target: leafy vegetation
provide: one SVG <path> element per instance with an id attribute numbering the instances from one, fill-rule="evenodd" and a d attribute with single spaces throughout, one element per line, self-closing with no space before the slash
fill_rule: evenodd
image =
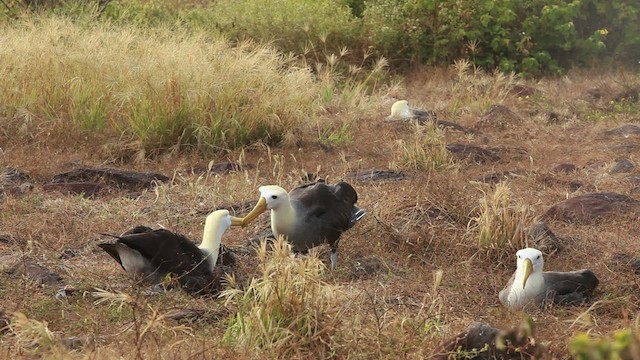
<path id="1" fill-rule="evenodd" d="M 613 360 L 634 359 L 640 357 L 640 335 L 636 329 L 629 328 L 617 331 L 609 338 L 594 338 L 586 334 L 582 334 L 578 335 L 572 339 L 569 345 L 570 354 L 578 360 L 588 360 L 609 359 Z"/>

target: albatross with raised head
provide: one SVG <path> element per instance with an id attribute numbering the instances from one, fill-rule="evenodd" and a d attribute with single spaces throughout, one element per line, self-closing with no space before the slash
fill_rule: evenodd
<path id="1" fill-rule="evenodd" d="M 192 293 L 206 293 L 215 290 L 221 274 L 214 271 L 218 258 L 222 235 L 230 225 L 242 225 L 242 219 L 231 216 L 227 210 L 217 210 L 208 215 L 205 222 L 202 243 L 198 246 L 184 236 L 164 229 L 153 230 L 143 226 L 139 226 L 119 236 L 108 235 L 118 238 L 115 243 L 103 243 L 98 246 L 117 261 L 127 273 L 142 277 L 145 282 L 156 284 L 160 283 L 170 274 L 176 276 L 179 284 L 186 290 Z"/>
<path id="2" fill-rule="evenodd" d="M 296 187 L 288 193 L 283 188 L 273 185 L 259 187 L 261 196 L 253 210 L 243 218 L 243 227 L 267 210 L 271 210 L 271 226 L 274 236 L 284 235 L 292 245 L 295 252 L 303 252 L 327 242 L 331 248 L 331 269 L 335 269 L 337 265 L 337 251 L 339 239 L 342 233 L 350 228 L 366 214 L 364 210 L 355 205 L 358 199 L 357 191 L 349 184 L 343 181 L 330 186 L 322 181 Z"/>
<path id="3" fill-rule="evenodd" d="M 540 305 L 547 301 L 558 304 L 573 305 L 582 303 L 594 290 L 600 282 L 591 270 L 585 269 L 568 272 L 543 272 L 544 262 L 542 252 L 532 248 L 526 248 L 517 251 L 517 266 L 516 270 L 503 290 L 499 292 L 499 300 L 505 306 L 513 310 L 520 310 L 529 305 Z"/>

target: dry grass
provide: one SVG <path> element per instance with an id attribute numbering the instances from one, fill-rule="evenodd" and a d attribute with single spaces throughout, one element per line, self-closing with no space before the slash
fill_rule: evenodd
<path id="1" fill-rule="evenodd" d="M 152 154 L 160 150 L 185 150 L 220 151 L 259 140 L 276 143 L 292 136 L 294 130 L 298 132 L 324 113 L 323 91 L 332 91 L 338 99 L 341 92 L 348 92 L 346 105 L 332 104 L 343 110 L 357 102 L 365 102 L 362 97 L 366 89 L 358 80 L 340 90 L 334 74 L 330 69 L 317 78 L 306 68 L 299 66 L 296 59 L 279 53 L 269 46 L 243 42 L 232 44 L 221 37 L 173 30 L 155 29 L 142 30 L 131 27 L 99 24 L 84 27 L 62 18 L 42 17 L 2 26 L 0 60 L 4 65 L 0 71 L 3 81 L 0 87 L 4 115 L 17 119 L 14 128 L 24 136 L 43 136 L 55 129 L 63 130 L 97 132 L 118 141 L 118 148 L 127 146 Z"/>
<path id="2" fill-rule="evenodd" d="M 130 193 L 118 190 L 92 199 L 45 191 L 42 186 L 56 174 L 79 165 L 103 165 L 113 158 L 95 150 L 99 136 L 73 147 L 56 132 L 46 135 L 53 124 L 23 109 L 11 121 L 26 121 L 25 134 L 35 131 L 28 139 L 0 129 L 0 167 L 11 166 L 29 173 L 36 189 L 21 195 L 5 194 L 0 200 L 0 234 L 12 240 L 0 242 L 0 253 L 36 262 L 63 276 L 63 283 L 83 290 L 63 298 L 54 298 L 59 286 L 42 285 L 28 278 L 0 273 L 0 306 L 7 314 L 22 312 L 25 326 L 0 335 L 0 358 L 30 357 L 95 359 L 130 358 L 254 358 L 258 357 L 422 359 L 431 355 L 438 343 L 465 328 L 476 319 L 504 329 L 519 325 L 524 314 L 508 312 L 496 298 L 514 270 L 513 256 L 478 256 L 480 234 L 499 255 L 508 255 L 519 246 L 521 228 L 560 200 L 593 191 L 613 191 L 637 197 L 630 174 L 608 174 L 609 167 L 621 156 L 637 165 L 638 149 L 615 147 L 636 142 L 636 136 L 608 136 L 603 132 L 626 122 L 637 122 L 637 103 L 612 106 L 608 101 L 627 85 L 639 82 L 636 73 L 573 73 L 564 78 L 523 82 L 538 91 L 528 98 L 503 92 L 510 80 L 481 75 L 491 95 L 464 96 L 450 92 L 458 85 L 455 69 L 435 69 L 416 73 L 403 88 L 393 88 L 394 95 L 408 98 L 416 106 L 433 104 L 438 116 L 454 105 L 446 119 L 470 127 L 477 122 L 490 98 L 524 115 L 522 124 L 505 130 L 487 128 L 477 135 L 433 131 L 440 144 L 455 142 L 526 150 L 525 156 L 502 151 L 500 161 L 480 163 L 457 160 L 434 171 L 406 163 L 404 180 L 371 182 L 348 179 L 358 191 L 360 204 L 369 214 L 341 237 L 338 270 L 327 272 L 316 256 L 293 260 L 282 245 L 274 252 L 256 251 L 246 241 L 269 224 L 266 214 L 246 229 L 231 228 L 222 241 L 236 249 L 239 261 L 234 273 L 237 284 L 226 304 L 222 299 L 195 298 L 176 290 L 150 295 L 128 277 L 116 263 L 96 247 L 103 233 L 115 234 L 140 224 L 177 230 L 195 240 L 201 236 L 204 215 L 212 209 L 257 199 L 259 184 L 278 184 L 288 189 L 300 183 L 303 172 L 313 172 L 333 183 L 356 170 L 400 166 L 402 150 L 396 145 L 403 141 L 413 158 L 421 158 L 420 149 L 431 150 L 425 134 L 385 124 L 389 100 L 374 93 L 365 105 L 334 95 L 333 101 L 316 100 L 332 112 L 326 121 L 335 133 L 346 123 L 349 141 L 336 141 L 327 146 L 311 142 L 277 146 L 258 143 L 211 158 L 186 152 L 126 166 L 137 170 L 160 171 L 173 179 L 155 188 Z M 592 337 L 611 336 L 617 330 L 632 327 L 640 311 L 640 287 L 637 275 L 628 267 L 610 262 L 618 251 L 640 257 L 637 235 L 640 223 L 619 215 L 610 220 L 588 225 L 547 222 L 561 239 L 565 249 L 545 257 L 545 270 L 593 269 L 601 281 L 593 300 L 584 306 L 546 308 L 530 313 L 536 324 L 536 340 L 546 343 L 555 358 L 568 358 L 570 338 L 588 332 Z M 240 162 L 248 167 L 228 174 L 203 174 L 189 169 L 227 160 Z M 520 174 L 502 185 L 477 184 L 481 175 L 512 170 Z M 175 320 L 170 316 L 183 309 L 196 309 L 201 314 L 191 321 Z M 325 121 L 321 115 L 309 124 L 313 139 L 318 139 Z M 560 163 L 575 163 L 577 171 L 565 173 L 550 170 Z M 82 345 L 72 350 L 62 341 L 72 337 L 83 338 Z M 547 111 L 560 113 L 562 122 L 547 123 Z M 342 113 L 351 103 L 360 108 L 358 116 Z M 590 99 L 586 91 L 598 87 L 602 98 Z M 75 257 L 58 258 L 65 248 L 75 251 Z M 98 299 L 92 293 L 104 288 Z"/>
<path id="3" fill-rule="evenodd" d="M 398 140 L 396 154 L 397 161 L 401 169 L 405 169 L 421 171 L 429 171 L 448 168 L 454 164 L 453 159 L 450 153 L 446 148 L 446 144 L 444 131 L 431 122 L 424 126 L 416 125 L 413 139 L 408 143 L 403 140 Z"/>
<path id="4" fill-rule="evenodd" d="M 483 251 L 496 253 L 509 256 L 520 249 L 528 247 L 527 244 L 526 230 L 532 220 L 531 212 L 528 206 L 516 203 L 512 198 L 512 192 L 508 182 L 502 182 L 497 184 L 491 193 L 487 193 L 481 198 L 477 216 L 473 218 L 469 225 L 470 230 L 478 233 L 478 247 Z"/>
<path id="5" fill-rule="evenodd" d="M 515 74 L 505 74 L 498 71 L 490 74 L 483 70 L 475 67 L 469 62 L 464 60 L 457 60 L 453 66 L 453 71 L 455 79 L 451 84 L 451 90 L 452 97 L 450 103 L 449 110 L 453 113 L 462 113 L 466 112 L 481 113 L 485 111 L 493 104 L 501 104 L 506 98 L 513 85 L 517 83 Z"/>
<path id="6" fill-rule="evenodd" d="M 259 270 L 260 274 L 252 279 L 244 289 L 228 289 L 221 295 L 226 297 L 226 304 L 239 303 L 236 315 L 232 317 L 225 335 L 226 341 L 246 351 L 267 354 L 271 357 L 282 358 L 289 358 L 293 356 L 305 358 L 327 358 L 334 351 L 335 345 L 332 340 L 333 335 L 338 329 L 344 315 L 340 305 L 343 295 L 340 286 L 327 283 L 322 279 L 327 267 L 314 254 L 304 259 L 294 259 L 291 250 L 291 246 L 281 237 L 267 248 L 267 242 L 263 240 L 258 250 Z M 230 286 L 238 286 L 232 278 Z"/>

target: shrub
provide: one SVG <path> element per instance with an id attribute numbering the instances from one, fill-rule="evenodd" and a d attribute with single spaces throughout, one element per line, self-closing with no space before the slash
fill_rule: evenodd
<path id="1" fill-rule="evenodd" d="M 510 0 L 488 1 L 453 1 L 427 2 L 392 0 L 379 0 L 368 3 L 363 16 L 366 36 L 378 53 L 391 59 L 412 63 L 449 63 L 455 59 L 466 58 L 476 65 L 488 69 L 499 68 L 503 71 L 514 71 L 535 76 L 543 72 L 559 74 L 571 59 L 582 64 L 588 63 L 604 49 L 606 32 L 601 27 L 589 33 L 577 32 L 574 23 L 580 15 L 581 4 L 579 0 L 568 2 L 563 0 L 545 1 L 539 0 L 526 2 Z"/>
<path id="2" fill-rule="evenodd" d="M 610 359 L 614 360 L 631 359 L 636 359 L 640 357 L 640 335 L 636 330 L 627 329 L 618 331 L 608 338 L 593 338 L 586 334 L 581 334 L 574 337 L 569 344 L 569 353 L 578 360 L 589 360 Z"/>

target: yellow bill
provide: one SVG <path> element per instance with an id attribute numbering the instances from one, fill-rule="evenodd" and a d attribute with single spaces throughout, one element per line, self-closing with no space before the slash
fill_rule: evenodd
<path id="1" fill-rule="evenodd" d="M 531 260 L 527 258 L 528 259 L 524 259 L 524 264 L 523 262 L 524 268 L 524 272 L 523 281 L 522 285 L 524 290 L 526 283 L 529 277 L 532 272 L 533 268 L 532 262 Z"/>

